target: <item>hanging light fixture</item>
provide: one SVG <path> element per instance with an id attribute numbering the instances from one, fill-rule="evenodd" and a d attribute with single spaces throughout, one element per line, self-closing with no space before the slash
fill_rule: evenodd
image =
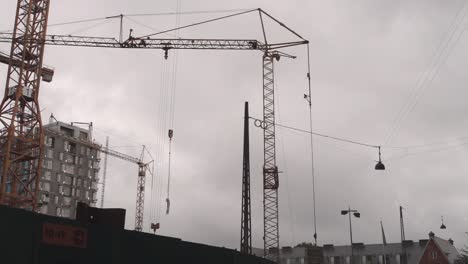
<path id="1" fill-rule="evenodd" d="M 382 147 L 378 146 L 379 154 L 379 159 L 376 165 L 375 166 L 375 170 L 385 170 L 385 165 L 382 163 L 381 158 L 381 148 Z"/>
<path id="2" fill-rule="evenodd" d="M 446 225 L 445 227 L 443 220 L 443 216 L 441 216 L 442 223 L 440 227 L 440 229 L 446 229 Z"/>

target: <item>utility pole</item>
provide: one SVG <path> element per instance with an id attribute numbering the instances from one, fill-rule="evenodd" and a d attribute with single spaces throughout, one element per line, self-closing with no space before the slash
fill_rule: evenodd
<path id="1" fill-rule="evenodd" d="M 251 224 L 251 211 L 250 188 L 250 165 L 249 132 L 249 119 L 248 102 L 245 102 L 244 123 L 244 132 L 243 155 L 243 164 L 242 187 L 242 206 L 241 229 L 241 245 L 240 247 L 241 253 L 252 254 Z"/>
<path id="2" fill-rule="evenodd" d="M 403 254 L 403 261 L 400 263 L 405 264 L 407 264 L 407 254 L 405 244 L 404 246 L 405 236 L 404 224 L 403 215 L 403 207 L 401 206 L 399 206 L 400 220 L 401 241 L 401 243 Z"/>
<path id="3" fill-rule="evenodd" d="M 350 210 L 350 206 L 349 205 L 347 210 L 341 210 L 341 215 L 349 215 L 349 220 L 350 234 L 351 252 L 351 256 L 350 263 L 353 264 L 354 264 L 354 255 L 353 242 L 352 229 L 351 212 L 356 218 L 360 218 L 360 214 L 357 210 L 351 209 Z"/>

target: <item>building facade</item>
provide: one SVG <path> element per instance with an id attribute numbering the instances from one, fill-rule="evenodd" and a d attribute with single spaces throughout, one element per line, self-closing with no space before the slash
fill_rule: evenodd
<path id="1" fill-rule="evenodd" d="M 431 232 L 428 239 L 422 239 L 418 241 L 406 240 L 402 243 L 372 244 L 354 243 L 352 248 L 349 246 L 336 246 L 329 244 L 323 246 L 323 252 L 324 264 L 453 264 L 459 254 L 451 239 L 447 240 L 437 237 Z"/>
<path id="2" fill-rule="evenodd" d="M 42 175 L 39 187 L 39 212 L 45 214 L 53 216 L 58 216 L 66 218 L 75 218 L 76 210 L 76 206 L 78 202 L 83 202 L 89 205 L 94 206 L 97 201 L 98 179 L 100 156 L 100 145 L 94 143 L 92 137 L 92 131 L 61 122 L 55 120 L 44 126 L 45 134 L 44 147 L 44 157 L 42 167 Z"/>
<path id="3" fill-rule="evenodd" d="M 279 252 L 280 260 L 280 264 L 323 264 L 323 259 L 322 248 L 308 244 L 298 245 L 294 247 L 286 246 L 281 248 Z M 252 254 L 261 257 L 264 255 L 264 249 L 254 248 L 252 250 Z M 269 250 L 277 250 L 272 248 Z"/>

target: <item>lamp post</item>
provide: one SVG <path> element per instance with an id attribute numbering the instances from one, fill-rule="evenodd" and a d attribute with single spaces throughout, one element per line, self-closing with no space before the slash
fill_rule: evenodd
<path id="1" fill-rule="evenodd" d="M 349 208 L 345 210 L 341 210 L 341 215 L 348 215 L 349 217 L 350 234 L 351 250 L 351 259 L 350 263 L 353 264 L 354 260 L 353 259 L 354 254 L 353 253 L 353 242 L 352 233 L 352 229 L 351 212 L 356 218 L 360 218 L 360 214 L 357 210 L 351 209 L 350 210 L 350 206 L 347 207 Z"/>

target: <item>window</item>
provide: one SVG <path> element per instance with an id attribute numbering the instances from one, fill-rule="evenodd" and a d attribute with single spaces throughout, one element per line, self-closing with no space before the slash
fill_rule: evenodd
<path id="1" fill-rule="evenodd" d="M 62 216 L 61 213 L 61 209 L 62 208 L 58 207 L 56 209 L 56 216 Z"/>
<path id="2" fill-rule="evenodd" d="M 45 170 L 44 171 L 43 179 L 46 180 L 50 181 L 51 179 L 51 171 Z"/>
<path id="3" fill-rule="evenodd" d="M 63 183 L 68 185 L 72 185 L 73 179 L 74 178 L 68 175 L 64 175 L 63 179 Z"/>
<path id="4" fill-rule="evenodd" d="M 87 140 L 88 138 L 88 133 L 83 131 L 80 131 L 79 136 L 80 139 L 83 140 Z"/>
<path id="5" fill-rule="evenodd" d="M 53 166 L 52 160 L 48 160 L 44 159 L 43 162 L 43 168 L 50 169 L 52 169 L 52 164 Z"/>
<path id="6" fill-rule="evenodd" d="M 79 150 L 79 154 L 82 155 L 86 154 L 85 153 L 85 148 L 82 146 L 80 146 Z"/>
<path id="7" fill-rule="evenodd" d="M 45 157 L 48 158 L 53 158 L 53 149 L 46 149 L 45 153 Z"/>
<path id="8" fill-rule="evenodd" d="M 74 174 L 75 169 L 74 165 L 70 164 L 62 164 L 62 170 L 64 173 L 73 174 Z"/>
<path id="9" fill-rule="evenodd" d="M 46 205 L 42 205 L 40 208 L 40 213 L 43 214 L 47 214 L 48 210 L 48 206 Z"/>
<path id="10" fill-rule="evenodd" d="M 61 216 L 64 217 L 69 217 L 71 216 L 71 212 L 70 208 L 62 208 L 61 212 Z"/>
<path id="11" fill-rule="evenodd" d="M 69 197 L 64 197 L 63 200 L 63 206 L 70 206 L 71 204 L 71 198 Z"/>
<path id="12" fill-rule="evenodd" d="M 73 134 L 74 130 L 70 128 L 61 126 L 60 129 L 60 131 L 64 133 L 66 136 L 73 137 Z"/>
<path id="13" fill-rule="evenodd" d="M 67 197 L 70 197 L 71 195 L 72 189 L 71 187 L 63 186 L 63 195 Z"/>
<path id="14" fill-rule="evenodd" d="M 70 142 L 69 145 L 69 152 L 71 153 L 76 154 L 76 143 Z"/>
<path id="15" fill-rule="evenodd" d="M 42 182 L 41 185 L 42 188 L 40 188 L 44 191 L 49 192 L 50 190 L 50 183 L 48 182 Z"/>
<path id="16" fill-rule="evenodd" d="M 432 258 L 433 259 L 437 259 L 438 255 L 438 252 L 437 251 L 433 251 L 431 252 Z"/>
<path id="17" fill-rule="evenodd" d="M 48 194 L 42 194 L 41 199 L 42 202 L 45 203 L 49 203 L 50 199 Z"/>
<path id="18" fill-rule="evenodd" d="M 75 191 L 75 195 L 78 199 L 80 197 L 81 193 L 80 189 L 77 188 Z"/>
<path id="19" fill-rule="evenodd" d="M 52 148 L 54 148 L 55 142 L 55 138 L 53 137 L 48 137 L 47 140 L 46 145 Z"/>
<path id="20" fill-rule="evenodd" d="M 56 196 L 55 195 L 54 200 L 55 205 L 57 205 L 59 202 L 59 198 L 60 197 Z"/>
<path id="21" fill-rule="evenodd" d="M 62 175 L 59 173 L 57 173 L 56 176 L 56 180 L 57 182 L 61 182 Z"/>

